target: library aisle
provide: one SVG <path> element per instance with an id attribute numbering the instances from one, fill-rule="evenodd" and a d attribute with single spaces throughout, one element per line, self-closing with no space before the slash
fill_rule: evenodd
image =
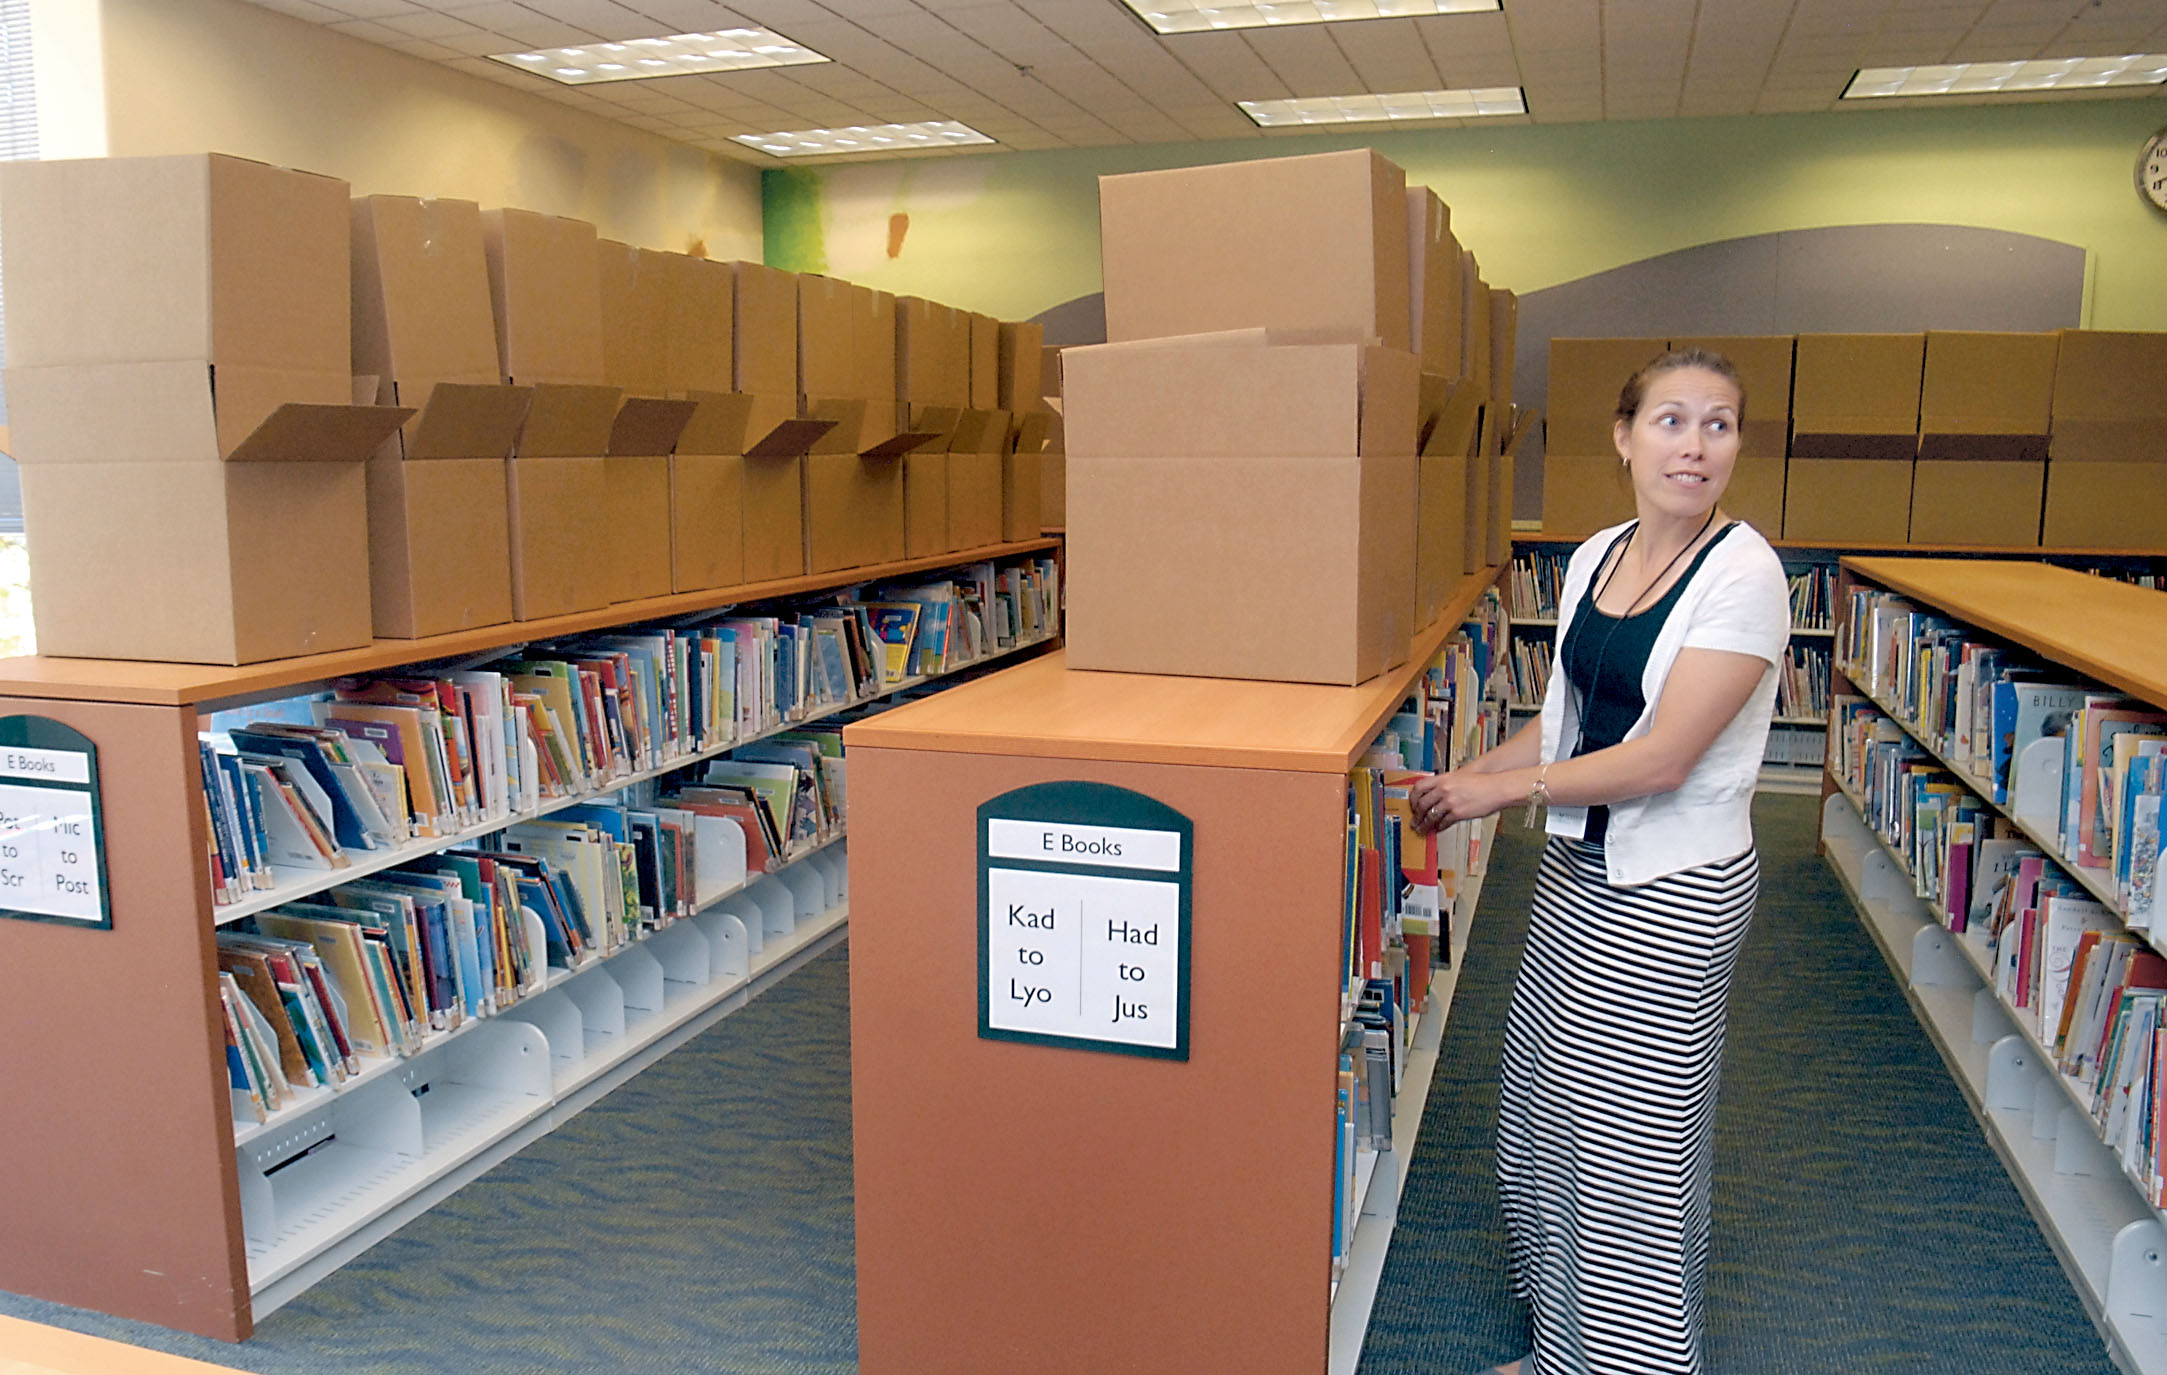
<path id="1" fill-rule="evenodd" d="M 1760 904 L 1734 980 L 1717 1136 L 1707 1337 L 1708 1375 L 2114 1375 L 2101 1339 L 1827 864 L 1815 855 L 1818 798 L 1761 793 L 1753 814 L 1762 863 Z M 1541 838 L 1513 824 L 1500 826 L 1466 968 L 1462 971 L 1359 1375 L 1456 1375 L 1522 1355 L 1528 1335 L 1510 1299 L 1492 1177 L 1497 1056 Z"/>
<path id="2" fill-rule="evenodd" d="M 846 948 L 826 955 L 269 1317 L 242 1347 L 0 1294 L 0 1312 L 269 1375 L 367 1371 L 374 1375 L 725 1372 L 729 1375 L 850 1375 L 855 1355 Z M 1765 892 L 1737 980 L 1719 1139 L 1710 1337 L 1711 1375 L 2109 1375 L 2093 1327 L 1825 865 L 1814 856 L 1815 799 L 1764 795 L 1757 807 Z M 1535 836 L 1502 826 L 1360 1370 L 1365 1375 L 1459 1375 L 1519 1354 L 1525 1338 L 1508 1298 L 1489 1170 L 1498 1037 L 1533 871 Z"/>

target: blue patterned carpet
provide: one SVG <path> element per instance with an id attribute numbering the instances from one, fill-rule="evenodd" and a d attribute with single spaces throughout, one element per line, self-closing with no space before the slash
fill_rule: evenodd
<path id="1" fill-rule="evenodd" d="M 856 1369 L 845 949 L 825 956 L 265 1320 L 255 1339 L 240 1348 L 2 1294 L 0 1312 L 261 1372 L 507 1375 L 608 1371 L 842 1375 Z M 1756 812 L 1763 857 L 1763 901 L 1736 980 L 1719 1137 L 1710 1318 L 1711 1375 L 2108 1375 L 2101 1342 L 1871 943 L 1813 850 L 1813 800 L 1770 796 Z M 1363 1375 L 1464 1375 L 1522 1352 L 1526 1329 L 1507 1292 L 1490 1170 L 1498 1041 L 1537 851 L 1515 822 L 1501 833 L 1361 1368 Z"/>
<path id="2" fill-rule="evenodd" d="M 2045 1375 L 2113 1375 L 2102 1341 L 1874 945 L 1814 848 L 1818 807 L 1811 797 L 1762 795 L 1754 819 L 1763 864 L 1760 905 L 1734 982 L 1718 1134 L 1707 1333 L 1710 1375 Z M 1492 1178 L 1497 1065 L 1506 1004 L 1523 934 L 1540 838 L 1508 817 L 1499 837 L 1361 1363 L 1361 1375 L 1465 1375 L 1524 1354 L 1528 1330 L 1509 1292 Z"/>

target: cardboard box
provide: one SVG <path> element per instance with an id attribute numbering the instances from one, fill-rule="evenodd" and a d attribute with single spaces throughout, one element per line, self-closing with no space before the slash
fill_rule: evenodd
<path id="1" fill-rule="evenodd" d="M 2041 462 L 2046 460 L 2059 340 L 2054 333 L 2019 333 L 1930 331 L 1925 335 L 1918 456 L 1923 460 L 1947 460 Z"/>
<path id="2" fill-rule="evenodd" d="M 2040 541 L 2047 464 L 2042 461 L 2006 460 L 1922 459 L 1914 467 L 1908 540 L 1915 545 L 1975 545 L 2036 547 Z M 2160 535 L 2167 535 L 2167 522 L 2158 522 Z"/>
<path id="3" fill-rule="evenodd" d="M 1060 361 L 1061 347 L 1046 346 L 1041 349 L 1041 356 L 1039 368 L 1041 397 L 1048 400 L 1059 399 L 1062 393 Z"/>
<path id="4" fill-rule="evenodd" d="M 1745 395 L 1739 459 L 1720 506 L 1727 514 L 1748 522 L 1770 539 L 1778 538 L 1782 525 L 1795 345 L 1794 335 L 1764 336 L 1704 336 L 1671 340 L 1670 348 L 1679 351 L 1696 348 L 1721 353 L 1736 367 Z"/>
<path id="5" fill-rule="evenodd" d="M 2167 544 L 2167 464 L 2153 459 L 2134 461 L 2108 459 L 2054 460 L 2047 464 L 2042 543 L 2051 548 L 2161 550 Z"/>
<path id="6" fill-rule="evenodd" d="M 915 297 L 897 298 L 896 396 L 909 404 L 963 408 L 971 406 L 971 340 L 969 316 L 948 306 Z"/>
<path id="7" fill-rule="evenodd" d="M 1513 401 L 1517 336 L 1517 295 L 1503 288 L 1489 288 L 1488 307 L 1490 322 L 1488 393 L 1501 412 L 1501 421 L 1509 421 Z M 1501 444 L 1509 438 L 1509 424 L 1500 423 Z"/>
<path id="8" fill-rule="evenodd" d="M 1001 542 L 1003 525 L 1003 476 L 1008 417 L 1001 411 L 964 411 L 951 442 L 948 457 L 947 536 L 951 549 L 973 549 Z"/>
<path id="9" fill-rule="evenodd" d="M 948 536 L 948 453 L 943 449 L 933 452 L 912 452 L 902 459 L 904 490 L 905 557 L 914 558 L 947 552 L 957 547 Z"/>
<path id="10" fill-rule="evenodd" d="M 672 589 L 670 456 L 682 430 L 697 410 L 697 402 L 645 397 L 626 398 L 613 422 L 603 469 L 607 503 L 605 548 L 612 602 L 628 602 L 666 595 Z"/>
<path id="11" fill-rule="evenodd" d="M 854 295 L 869 290 L 835 278 L 806 273 L 798 276 L 798 358 L 795 389 L 803 396 L 843 396 L 857 393 L 862 378 L 857 351 L 858 314 Z"/>
<path id="12" fill-rule="evenodd" d="M 794 397 L 800 393 L 798 323 L 799 291 L 794 274 L 754 263 L 738 262 L 731 265 L 735 279 L 733 347 L 734 391 L 774 397 Z"/>
<path id="13" fill-rule="evenodd" d="M 532 389 L 501 385 L 481 212 L 473 202 L 373 195 L 352 201 L 352 360 L 356 377 L 376 378 L 378 403 L 413 407 L 418 413 L 367 464 L 373 633 L 379 638 L 416 638 L 511 621 L 508 491 L 503 461 L 510 455 L 532 399 Z"/>
<path id="14" fill-rule="evenodd" d="M 1822 544 L 1876 546 L 1899 545 L 1908 540 L 1913 463 L 1907 460 L 1793 455 L 1788 461 L 1783 530 L 1784 539 Z"/>
<path id="15" fill-rule="evenodd" d="M 580 386 L 601 384 L 604 374 L 598 241 L 591 223 L 516 209 L 490 209 L 481 213 L 498 348 L 500 380 L 517 385 L 558 384 Z"/>
<path id="16" fill-rule="evenodd" d="M 1400 660 L 1414 625 L 1417 488 L 1414 443 L 1419 361 L 1410 352 L 1351 343 L 1288 344 L 1261 329 L 1169 346 L 1134 344 L 1068 349 L 1064 361 L 1071 664 L 1076 667 L 1322 682 L 1358 682 Z"/>
<path id="17" fill-rule="evenodd" d="M 25 515 L 39 530 L 31 571 L 40 652 L 52 655 L 235 664 L 356 647 L 371 639 L 366 460 L 413 411 L 350 405 L 350 205 L 345 182 L 221 156 L 7 163 L 0 179 L 0 239 L 6 250 L 11 451 L 19 463 Z"/>
<path id="18" fill-rule="evenodd" d="M 2167 462 L 2167 398 L 2158 380 L 2167 373 L 2167 333 L 2069 330 L 2060 332 L 2051 414 L 2050 462 Z"/>
<path id="19" fill-rule="evenodd" d="M 1339 453 L 1414 453 L 1419 373 L 1411 353 L 1357 343 L 1293 343 L 1302 333 L 1255 328 L 1153 343 L 1080 347 L 1064 350 L 1064 436 L 1067 452 L 1077 456 L 1164 454 L 1188 456 L 1327 456 Z"/>
<path id="20" fill-rule="evenodd" d="M 1459 378 L 1462 366 L 1463 297 L 1460 267 L 1461 249 L 1450 228 L 1450 212 L 1442 200 L 1427 187 L 1409 186 L 1406 193 L 1408 218 L 1411 349 L 1421 357 L 1423 372 L 1451 379 Z"/>
<path id="21" fill-rule="evenodd" d="M 601 238 L 597 243 L 598 284 L 603 336 L 603 381 L 634 397 L 662 397 L 669 387 L 668 338 L 671 287 L 668 254 Z"/>
<path id="22" fill-rule="evenodd" d="M 1044 448 L 1048 411 L 1031 411 L 1017 417 L 1013 448 L 1003 456 L 1003 501 L 1002 538 L 1007 541 L 1037 539 L 1042 533 Z"/>
<path id="23" fill-rule="evenodd" d="M 745 461 L 741 455 L 676 453 L 669 460 L 671 591 L 680 593 L 728 587 L 745 581 L 744 538 Z"/>
<path id="24" fill-rule="evenodd" d="M 411 395 L 422 407 L 397 438 L 368 461 L 366 471 L 373 634 L 380 638 L 418 638 L 514 620 L 509 528 L 509 494 L 505 465 L 532 399 L 531 389 L 442 382 L 426 388 L 396 383 L 391 400 Z"/>
<path id="25" fill-rule="evenodd" d="M 805 528 L 804 473 L 808 449 L 836 423 L 828 420 L 786 419 L 748 443 L 744 467 L 744 569 L 747 583 L 800 576 L 807 571 Z M 765 422 L 760 404 L 755 404 L 755 421 L 748 434 L 758 436 Z"/>
<path id="26" fill-rule="evenodd" d="M 1909 460 L 1916 455 L 1925 346 L 1924 334 L 1806 334 L 1797 337 L 1793 387 L 1791 456 L 1820 459 Z"/>
<path id="27" fill-rule="evenodd" d="M 1043 353 L 1044 325 L 1034 323 L 1000 322 L 998 326 L 998 392 L 994 405 L 1015 414 L 1041 410 L 1044 390 L 1040 373 Z"/>
<path id="28" fill-rule="evenodd" d="M 1435 623 L 1446 598 L 1464 574 L 1468 456 L 1461 454 L 1426 454 L 1419 460 L 1416 571 L 1415 625 L 1418 629 Z"/>
<path id="29" fill-rule="evenodd" d="M 1108 341 L 1117 342 L 1253 327 L 1338 330 L 1403 351 L 1410 347 L 1406 188 L 1404 171 L 1369 149 L 1100 177 L 1101 251 Z"/>
<path id="30" fill-rule="evenodd" d="M 893 459 L 869 458 L 853 453 L 813 453 L 804 460 L 805 487 L 804 504 L 808 572 L 821 573 L 899 560 L 905 556 L 905 498 L 903 465 Z"/>
<path id="31" fill-rule="evenodd" d="M 349 189 L 344 181 L 223 155 L 8 162 L 0 178 L 0 261 L 7 263 L 6 361 L 17 368 L 190 359 L 216 365 L 224 373 L 245 368 L 335 374 L 348 370 Z"/>
<path id="32" fill-rule="evenodd" d="M 852 297 L 855 316 L 854 351 L 859 367 L 860 380 L 852 392 L 883 404 L 898 398 L 898 362 L 897 351 L 899 328 L 896 298 L 893 293 L 862 288 Z"/>
<path id="33" fill-rule="evenodd" d="M 736 277 L 728 264 L 675 253 L 662 255 L 669 285 L 665 329 L 665 383 L 667 395 L 682 396 L 692 392 L 729 393 L 734 387 L 733 337 Z"/>
<path id="34" fill-rule="evenodd" d="M 1542 531 L 1546 538 L 1579 538 L 1635 517 L 1636 511 L 1629 475 L 1617 456 L 1577 456 L 1549 452 L 1543 459 Z"/>
<path id="35" fill-rule="evenodd" d="M 1497 420 L 1493 409 L 1486 401 L 1481 404 L 1476 433 L 1477 439 L 1466 470 L 1467 483 L 1463 507 L 1465 526 L 1462 537 L 1463 558 L 1466 572 L 1476 573 L 1488 565 L 1489 532 L 1493 517 L 1491 506 L 1493 491 L 1491 460 L 1497 444 Z M 1474 392 L 1480 385 L 1470 381 L 1466 386 Z"/>
<path id="36" fill-rule="evenodd" d="M 1043 455 L 1041 532 L 1065 532 L 1066 520 L 1067 456 L 1065 452 L 1049 452 Z"/>
<path id="37" fill-rule="evenodd" d="M 1464 319 L 1463 335 L 1468 378 L 1494 398 L 1498 395 L 1494 378 L 1491 288 L 1473 271 L 1474 257 L 1470 254 L 1463 257 Z"/>
<path id="38" fill-rule="evenodd" d="M 610 504 L 604 465 L 622 396 L 613 386 L 538 386 L 513 458 L 506 464 L 515 620 L 529 621 L 607 606 L 616 593 Z"/>
<path id="39" fill-rule="evenodd" d="M 682 397 L 694 405 L 693 412 L 679 436 L 674 453 L 710 456 L 743 456 L 752 438 L 762 437 L 774 429 L 776 421 L 769 420 L 762 436 L 749 436 L 748 432 L 761 399 L 744 393 L 693 390 Z"/>
<path id="40" fill-rule="evenodd" d="M 1000 322 L 990 316 L 970 312 L 967 317 L 970 342 L 970 407 L 989 411 L 1000 408 L 1000 359 L 999 342 Z"/>
<path id="41" fill-rule="evenodd" d="M 20 484 L 26 523 L 35 523 L 41 545 L 30 572 L 38 650 L 43 655 L 238 665 L 363 646 L 371 640 L 367 497 L 362 462 L 195 463 L 154 461 L 89 464 L 22 464 Z"/>
<path id="42" fill-rule="evenodd" d="M 1123 457 L 1070 455 L 1066 644 L 1071 668 L 1341 684 L 1358 683 L 1404 660 L 1412 630 L 1415 572 L 1413 535 L 1417 461 L 1410 455 L 1203 457 Z"/>
<path id="43" fill-rule="evenodd" d="M 1639 369 L 1668 349 L 1667 340 L 1652 338 L 1553 338 L 1549 345 L 1547 392 L 1543 406 L 1547 456 L 1617 459 L 1613 430 L 1621 389 Z"/>
<path id="44" fill-rule="evenodd" d="M 214 410 L 209 370 L 201 361 L 9 369 L 6 382 L 26 520 L 41 532 L 30 571 L 40 652 L 51 655 L 237 664 L 356 647 L 372 638 L 365 461 L 411 413 L 405 409 L 279 401 L 276 396 L 221 395 Z M 228 406 L 263 421 L 229 443 Z"/>

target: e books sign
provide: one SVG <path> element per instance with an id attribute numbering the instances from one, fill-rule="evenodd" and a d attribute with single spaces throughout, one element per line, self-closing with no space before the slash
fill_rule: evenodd
<path id="1" fill-rule="evenodd" d="M 95 744 L 72 728 L 41 716 L 0 717 L 0 916 L 110 929 L 111 923 L 104 864 Z"/>
<path id="2" fill-rule="evenodd" d="M 1029 786 L 994 798 L 979 808 L 979 1035 L 984 1037 L 1183 1060 L 1188 1058 L 1189 945 L 1193 831 L 1190 819 L 1141 793 L 1098 783 L 1062 782 Z"/>

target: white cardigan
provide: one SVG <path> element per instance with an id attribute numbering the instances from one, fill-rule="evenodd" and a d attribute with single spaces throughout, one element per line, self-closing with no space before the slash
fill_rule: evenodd
<path id="1" fill-rule="evenodd" d="M 1750 810 L 1776 697 L 1777 667 L 1785 656 L 1790 633 L 1788 582 L 1776 553 L 1758 532 L 1743 523 L 1723 536 L 1688 582 L 1651 648 L 1642 681 L 1645 710 L 1624 735 L 1627 740 L 1644 737 L 1650 730 L 1667 676 L 1681 648 L 1703 648 L 1749 654 L 1769 663 L 1752 694 L 1675 791 L 1610 804 L 1605 840 L 1607 878 L 1613 886 L 1641 885 L 1673 873 L 1740 854 L 1752 845 Z M 1580 602 L 1613 539 L 1627 527 L 1623 523 L 1600 532 L 1578 547 L 1569 562 L 1561 595 L 1551 670 L 1541 711 L 1541 759 L 1551 763 L 1580 740 L 1577 712 L 1560 653 Z M 1580 840 L 1585 834 L 1587 807 L 1552 806 L 1546 826 L 1548 833 Z"/>

